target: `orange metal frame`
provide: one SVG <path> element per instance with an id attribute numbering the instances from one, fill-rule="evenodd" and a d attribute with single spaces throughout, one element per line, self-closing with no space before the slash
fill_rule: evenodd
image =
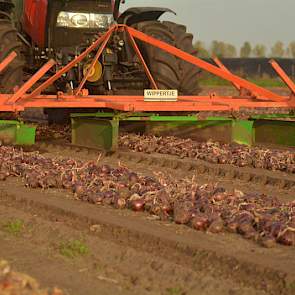
<path id="1" fill-rule="evenodd" d="M 61 69 L 30 93 L 28 93 L 29 89 L 56 64 L 53 60 L 48 61 L 45 65 L 14 93 L 10 94 L 0 94 L 0 111 L 13 112 L 22 111 L 26 108 L 103 108 L 124 111 L 225 111 L 237 111 L 243 108 L 282 108 L 295 109 L 295 84 L 275 61 L 270 62 L 276 72 L 289 88 L 291 92 L 290 96 L 282 96 L 264 88 L 256 85 L 231 73 L 216 57 L 214 60 L 217 66 L 213 65 L 172 46 L 125 25 L 115 25 L 110 28 L 108 32 L 99 38 L 81 54 Z M 200 96 L 180 96 L 177 102 L 145 102 L 143 96 L 99 95 L 88 95 L 88 91 L 83 88 L 90 72 L 95 63 L 101 55 L 112 35 L 115 31 L 125 31 L 128 35 L 132 46 L 143 66 L 152 88 L 157 89 L 156 83 L 136 43 L 135 39 L 145 42 L 194 65 L 199 68 L 231 82 L 236 89 L 240 91 L 240 95 L 234 96 L 218 96 L 214 95 Z M 58 93 L 55 95 L 45 95 L 41 93 L 72 68 L 95 50 L 97 51 L 88 71 L 77 88 L 71 93 Z M 15 58 L 16 54 L 14 52 L 0 63 L 0 73 Z"/>

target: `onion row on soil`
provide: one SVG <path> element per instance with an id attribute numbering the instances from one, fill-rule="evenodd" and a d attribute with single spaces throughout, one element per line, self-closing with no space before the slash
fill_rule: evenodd
<path id="1" fill-rule="evenodd" d="M 145 135 L 128 134 L 120 136 L 119 140 L 119 146 L 131 150 L 138 152 L 167 154 L 177 156 L 181 158 L 190 158 L 204 160 L 216 164 L 229 164 L 241 167 L 248 167 L 261 168 L 275 171 L 276 170 L 282 171 L 290 173 L 295 173 L 295 154 L 294 150 L 284 150 L 268 149 L 257 147 L 249 147 L 244 145 L 232 144 L 227 144 L 215 142 L 198 142 L 191 139 L 182 139 L 172 136 L 162 137 L 158 137 L 151 135 Z"/>
<path id="2" fill-rule="evenodd" d="M 41 289 L 37 281 L 29 276 L 25 274 L 14 272 L 6 261 L 0 259 L 0 294 L 3 295 L 63 295 L 64 293 L 60 290 L 56 288 L 52 290 L 47 290 Z"/>
<path id="3" fill-rule="evenodd" d="M 198 231 L 214 233 L 230 232 L 239 234 L 246 238 L 257 242 L 267 247 L 273 247 L 276 242 L 284 245 L 295 246 L 295 201 L 284 203 L 274 197 L 254 193 L 246 194 L 238 190 L 228 191 L 216 184 L 209 184 L 201 185 L 197 183 L 196 177 L 180 180 L 155 172 L 153 177 L 141 175 L 120 164 L 115 168 L 105 165 L 100 165 L 98 161 L 83 162 L 79 160 L 60 158 L 48 158 L 41 155 L 37 152 L 24 152 L 20 149 L 6 146 L 1 146 L 0 151 L 0 180 L 4 181 L 9 177 L 22 177 L 25 187 L 46 189 L 55 188 L 64 189 L 73 193 L 76 199 L 96 205 L 107 205 L 119 209 L 129 208 L 134 211 L 144 211 L 156 216 L 162 220 L 173 221 L 178 224 L 185 224 Z"/>
<path id="4" fill-rule="evenodd" d="M 249 147 L 244 145 L 232 144 L 227 144 L 215 142 L 198 142 L 191 139 L 181 139 L 173 136 L 159 137 L 151 135 L 146 135 L 127 134 L 119 136 L 119 146 L 137 152 L 166 154 L 185 158 L 199 159 L 216 164 L 228 164 L 240 167 L 245 167 L 260 168 L 275 171 L 281 171 L 291 173 L 295 173 L 295 154 L 294 150 L 287 150 L 269 149 L 258 147 Z M 71 130 L 69 125 L 39 125 L 37 129 L 37 140 L 62 139 L 71 142 Z"/>

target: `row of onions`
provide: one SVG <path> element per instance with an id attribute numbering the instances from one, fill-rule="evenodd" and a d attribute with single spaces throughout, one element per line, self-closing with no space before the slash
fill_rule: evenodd
<path id="1" fill-rule="evenodd" d="M 182 139 L 170 136 L 160 137 L 149 135 L 126 134 L 120 137 L 119 143 L 121 148 L 126 148 L 138 152 L 167 154 L 177 156 L 181 158 L 188 158 L 204 160 L 216 164 L 229 164 L 240 167 L 246 167 L 261 168 L 275 171 L 276 170 L 282 171 L 290 173 L 295 173 L 295 153 L 294 149 L 284 150 L 269 149 L 258 147 L 249 147 L 244 145 L 232 144 L 227 144 L 215 142 L 198 142 L 191 139 Z"/>
<path id="2" fill-rule="evenodd" d="M 289 173 L 295 173 L 295 149 L 286 150 L 270 149 L 259 147 L 249 147 L 244 145 L 232 144 L 227 144 L 216 142 L 200 142 L 190 139 L 183 139 L 171 136 L 159 137 L 151 135 L 141 135 L 129 133 L 119 136 L 119 147 L 138 152 L 143 152 L 148 154 L 157 153 L 171 155 L 183 158 L 199 159 L 216 164 L 228 164 L 240 167 L 245 167 L 260 168 L 275 171 L 281 171 Z M 71 141 L 71 131 L 70 126 L 66 125 L 39 125 L 37 129 L 37 140 L 59 139 L 63 139 L 69 142 Z"/>

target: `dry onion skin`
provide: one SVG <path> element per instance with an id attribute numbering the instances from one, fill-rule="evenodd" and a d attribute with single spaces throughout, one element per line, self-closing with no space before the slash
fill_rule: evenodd
<path id="1" fill-rule="evenodd" d="M 0 260 L 0 294 L 3 295 L 61 295 L 65 294 L 59 289 L 55 288 L 51 290 L 47 290 L 41 289 L 37 281 L 31 277 L 25 274 L 12 271 L 10 265 L 5 260 Z"/>
<path id="2" fill-rule="evenodd" d="M 266 169 L 275 171 L 276 170 L 291 173 L 295 173 L 295 154 L 294 150 L 286 150 L 266 149 L 258 147 L 249 147 L 244 145 L 232 144 L 227 144 L 215 142 L 198 142 L 191 139 L 182 139 L 172 136 L 162 137 L 158 137 L 151 135 L 145 135 L 127 134 L 121 136 L 119 140 L 120 147 L 139 152 L 167 154 L 177 156 L 181 158 L 190 158 L 204 160 L 211 163 L 220 164 L 229 164 L 240 167 L 249 167 Z"/>
<path id="3" fill-rule="evenodd" d="M 2 146 L 0 150 L 0 180 L 4 181 L 10 177 L 22 177 L 25 187 L 46 189 L 55 188 L 63 189 L 72 192 L 76 199 L 96 205 L 111 206 L 118 209 L 130 209 L 137 212 L 147 212 L 163 220 L 173 221 L 178 224 L 184 224 L 196 230 L 216 234 L 224 232 L 236 233 L 246 238 L 257 242 L 266 247 L 271 247 L 277 243 L 289 246 L 295 246 L 295 201 L 286 203 L 281 202 L 278 198 L 260 194 L 250 193 L 246 194 L 238 190 L 228 191 L 216 184 L 198 184 L 195 177 L 181 181 L 160 173 L 154 173 L 154 176 L 145 176 L 132 171 L 123 165 L 113 168 L 107 165 L 102 165 L 95 161 L 83 162 L 78 160 L 61 158 L 47 158 L 36 152 L 24 152 L 17 148 Z"/>

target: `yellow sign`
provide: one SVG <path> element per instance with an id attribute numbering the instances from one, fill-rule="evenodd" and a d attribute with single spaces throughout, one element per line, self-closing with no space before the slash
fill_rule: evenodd
<path id="1" fill-rule="evenodd" d="M 145 90 L 144 91 L 144 101 L 155 102 L 174 102 L 178 100 L 178 90 L 173 90 L 151 89 L 147 89 Z"/>

